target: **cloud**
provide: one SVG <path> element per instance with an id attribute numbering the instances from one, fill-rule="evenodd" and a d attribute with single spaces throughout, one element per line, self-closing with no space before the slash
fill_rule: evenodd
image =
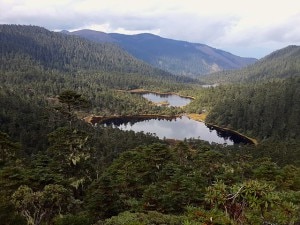
<path id="1" fill-rule="evenodd" d="M 170 15 L 160 21 L 160 26 L 162 29 L 161 35 L 168 36 L 174 38 L 186 40 L 193 42 L 199 42 L 200 39 L 202 43 L 209 43 L 225 35 L 227 31 L 235 22 L 237 18 L 233 17 L 227 17 L 226 20 L 218 16 L 204 16 L 185 14 L 180 14 L 176 15 Z M 174 26 L 170 26 L 170 24 L 177 24 L 174 30 Z"/>
<path id="2" fill-rule="evenodd" d="M 42 0 L 0 0 L 0 23 L 15 24 L 31 24 L 45 27 L 51 30 L 73 30 L 85 28 L 95 29 L 107 32 L 118 32 L 130 34 L 148 32 L 174 39 L 207 44 L 219 48 L 231 51 L 236 54 L 244 56 L 249 53 L 253 56 L 261 56 L 274 48 L 281 47 L 290 44 L 300 44 L 300 2 L 296 0 L 279 0 L 272 2 L 256 0 L 229 0 L 225 1 L 213 0 L 189 0 L 185 1 L 179 0 L 128 0 L 124 1 L 118 0 Z"/>
<path id="3" fill-rule="evenodd" d="M 229 49 L 240 49 L 236 51 L 236 53 L 245 56 L 250 53 L 250 55 L 258 57 L 262 57 L 270 53 L 275 50 L 285 47 L 288 45 L 294 44 L 299 45 L 300 43 L 300 27 L 296 24 L 300 24 L 300 12 L 294 15 L 288 16 L 277 22 L 275 18 L 273 23 L 256 23 L 251 25 L 245 26 L 243 20 L 239 20 L 237 24 L 233 26 L 222 36 L 218 39 L 213 40 L 211 44 L 215 46 L 224 48 Z M 240 54 L 240 52 L 244 49 L 244 53 Z"/>
<path id="4" fill-rule="evenodd" d="M 278 24 L 274 25 L 270 28 L 266 30 L 264 34 L 265 40 L 272 40 L 278 42 L 294 42 L 299 43 L 300 41 L 300 26 L 295 25 L 300 23 L 300 13 L 299 13 L 295 15 L 294 15 L 282 22 Z"/>

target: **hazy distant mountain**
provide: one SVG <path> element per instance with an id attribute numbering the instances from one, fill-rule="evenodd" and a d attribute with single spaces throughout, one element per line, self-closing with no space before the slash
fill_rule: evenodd
<path id="1" fill-rule="evenodd" d="M 202 78 L 207 82 L 213 83 L 232 82 L 248 82 L 265 80 L 272 79 L 279 79 L 297 76 L 300 76 L 300 46 L 292 45 L 276 51 L 272 53 L 261 59 L 252 65 L 250 65 L 245 68 L 238 70 L 221 72 L 208 75 Z"/>
<path id="2" fill-rule="evenodd" d="M 113 33 L 107 34 L 107 33 L 90 30 L 78 30 L 80 31 L 69 32 L 67 33 L 80 36 L 93 41 L 102 43 L 105 42 L 112 42 L 117 43 L 124 49 L 137 58 L 149 63 L 154 66 L 175 74 L 195 77 L 201 75 L 224 70 L 241 68 L 253 63 L 257 60 L 253 58 L 246 58 L 237 56 L 225 51 L 219 50 L 203 44 L 192 43 L 184 41 L 179 41 L 160 37 L 156 35 L 144 33 L 145 34 L 128 35 Z"/>
<path id="3" fill-rule="evenodd" d="M 108 34 L 103 32 L 96 31 L 84 29 L 85 30 L 80 30 L 72 32 L 68 32 L 67 34 L 75 34 L 79 36 L 83 37 L 89 40 L 97 42 L 118 42 Z"/>

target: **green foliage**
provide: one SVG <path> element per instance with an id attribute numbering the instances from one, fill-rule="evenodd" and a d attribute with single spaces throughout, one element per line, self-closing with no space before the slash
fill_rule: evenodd
<path id="1" fill-rule="evenodd" d="M 265 223 L 290 224 L 299 224 L 300 187 L 299 152 L 299 79 L 295 78 L 259 84 L 222 86 L 204 89 L 176 82 L 178 77 L 154 75 L 149 71 L 142 74 L 126 73 L 132 69 L 124 69 L 124 73 L 112 64 L 105 64 L 112 52 L 104 46 L 98 46 L 74 37 L 67 37 L 35 27 L 11 26 L 0 26 L 0 29 L 7 29 L 5 34 L 0 33 L 1 44 L 0 95 L 0 222 L 6 224 L 63 224 L 115 224 L 127 222 L 134 224 L 236 224 L 242 221 L 244 225 Z M 207 120 L 264 140 L 256 146 L 231 146 L 211 145 L 199 140 L 187 140 L 183 142 L 167 142 L 147 134 L 124 131 L 110 127 L 90 125 L 79 119 L 92 113 L 102 115 L 177 114 L 185 112 L 209 112 Z M 115 90 L 115 89 L 148 88 L 153 90 L 176 91 L 197 97 L 192 103 L 183 109 L 154 106 L 140 96 Z M 83 95 L 90 101 L 91 107 L 87 113 L 80 110 Z M 95 65 L 100 56 L 93 50 L 109 51 L 100 57 L 107 57 L 99 68 Z M 55 106 L 61 106 L 67 117 L 56 111 Z M 24 40 L 16 37 L 18 28 L 24 35 Z M 28 31 L 41 31 L 36 37 Z M 77 52 L 73 44 L 81 44 Z M 58 46 L 66 53 L 59 53 Z M 135 71 L 144 71 L 140 66 Z M 86 62 L 91 56 L 94 61 Z M 91 49 L 91 53 L 82 53 Z M 100 69 L 104 64 L 108 67 Z"/>
<path id="2" fill-rule="evenodd" d="M 87 215 L 83 215 L 79 214 L 80 215 L 74 215 L 69 214 L 62 216 L 63 215 L 57 216 L 54 220 L 54 225 L 90 225 L 92 224 L 91 220 Z"/>
<path id="3" fill-rule="evenodd" d="M 168 148 L 164 145 L 158 144 L 154 144 L 146 147 L 141 147 L 134 150 L 125 152 L 117 159 L 116 159 L 99 180 L 94 183 L 89 194 L 88 199 L 89 210 L 95 213 L 100 213 L 103 217 L 116 214 L 124 209 L 128 208 L 128 200 L 135 198 L 140 199 L 142 196 L 144 191 L 150 184 L 158 179 L 158 174 L 164 167 L 170 159 L 171 155 Z"/>
<path id="4" fill-rule="evenodd" d="M 108 165 L 104 173 L 99 166 L 100 177 L 93 175 L 96 179 L 92 185 L 84 184 L 89 187 L 88 193 L 73 190 L 74 197 L 84 200 L 84 205 L 79 204 L 76 208 L 69 208 L 65 213 L 75 214 L 86 209 L 88 216 L 77 217 L 71 215 L 56 219 L 56 223 L 84 223 L 86 217 L 94 221 L 100 219 L 104 220 L 100 224 L 128 221 L 122 217 L 122 212 L 130 210 L 129 214 L 125 216 L 130 223 L 145 224 L 156 219 L 150 212 L 154 210 L 160 213 L 181 214 L 180 224 L 198 224 L 212 222 L 222 224 L 234 224 L 234 221 L 242 221 L 246 225 L 250 221 L 262 222 L 262 214 L 265 221 L 273 222 L 280 221 L 284 224 L 289 222 L 293 225 L 297 220 L 299 203 L 297 199 L 299 189 L 298 168 L 294 166 L 279 166 L 266 158 L 257 159 L 245 155 L 241 148 L 218 146 L 211 146 L 200 141 L 192 140 L 170 146 L 159 144 L 148 145 L 124 152 L 109 165 L 108 159 L 104 160 Z M 61 154 L 59 151 L 47 159 L 45 155 L 39 155 L 32 161 L 32 167 L 27 168 L 24 174 L 20 174 L 21 178 L 15 181 L 9 175 L 5 181 L 5 190 L 17 189 L 23 183 L 32 182 L 29 184 L 37 190 L 43 188 L 42 184 L 57 183 L 65 184 L 70 190 L 70 181 L 64 178 L 80 178 L 83 173 L 85 178 L 96 172 L 92 169 L 89 173 L 83 172 L 88 168 L 96 168 L 88 164 L 102 163 L 96 160 L 99 153 L 92 151 L 88 163 L 81 167 L 75 167 L 71 162 L 64 164 L 55 164 L 55 156 L 68 158 L 68 153 Z M 71 144 L 75 148 L 79 142 L 74 140 L 85 140 L 86 133 L 78 130 L 74 132 L 68 128 L 60 128 L 51 135 L 50 142 L 54 149 L 65 149 L 69 151 L 70 147 L 63 147 Z M 18 200 L 32 199 L 38 193 L 43 196 L 43 191 L 35 191 L 27 186 L 26 192 Z M 185 208 L 203 206 L 202 211 L 193 214 L 185 213 Z M 216 185 L 208 187 L 221 178 L 224 182 L 218 182 L 220 189 Z M 63 171 L 58 171 L 63 165 L 70 166 Z M 252 151 L 254 155 L 260 150 L 253 147 Z M 46 172 L 37 179 L 40 170 Z M 163 218 L 161 223 L 172 224 Z M 8 171 L 8 167 L 4 167 L 3 172 Z M 170 214 L 170 218 L 176 218 Z M 118 216 L 107 220 L 112 216 Z M 209 207 L 210 203 L 215 206 Z M 82 146 L 87 145 L 86 141 Z M 16 205 L 20 212 L 20 207 Z M 14 217 L 12 213 L 10 218 Z"/>
<path id="5" fill-rule="evenodd" d="M 13 143 L 10 139 L 8 135 L 6 133 L 0 132 L 0 167 L 3 165 L 13 163 L 20 155 L 20 147 L 17 143 Z"/>
<path id="6" fill-rule="evenodd" d="M 56 162 L 62 164 L 71 166 L 75 166 L 82 161 L 86 160 L 90 158 L 90 149 L 87 144 L 88 142 L 89 136 L 86 132 L 75 129 L 74 130 L 67 127 L 61 127 L 55 131 L 50 134 L 49 135 L 50 148 L 48 150 L 50 154 L 52 154 Z"/>
<path id="7" fill-rule="evenodd" d="M 275 183 L 270 177 L 281 179 L 279 175 L 287 170 L 297 172 L 294 167 L 288 166 L 284 168 L 279 167 L 268 159 L 262 159 L 258 160 L 236 153 L 237 149 L 225 149 L 216 147 L 213 151 L 205 145 L 198 143 L 199 151 L 189 149 L 196 143 L 182 142 L 170 148 L 165 156 L 165 150 L 155 145 L 126 152 L 120 155 L 97 182 L 93 184 L 87 204 L 91 212 L 99 218 L 104 218 L 116 215 L 123 211 L 130 210 L 134 212 L 155 210 L 164 213 L 183 213 L 186 207 L 203 205 L 208 207 L 205 201 L 212 206 L 208 211 L 204 210 L 203 215 L 194 220 L 188 218 L 185 223 L 209 222 L 212 216 L 214 222 L 225 224 L 232 224 L 236 222 L 246 224 L 252 219 L 259 218 L 259 222 L 266 221 L 290 221 L 283 214 L 286 207 L 291 204 L 289 212 L 292 218 L 296 219 L 298 203 L 293 203 L 295 197 L 287 198 L 280 197 L 297 181 L 296 174 L 292 175 L 290 179 L 282 180 L 283 184 L 279 193 L 275 188 Z M 279 213 L 277 217 L 269 211 L 275 210 Z M 224 182 L 216 182 L 220 179 L 224 179 Z M 271 171 L 275 167 L 275 173 Z M 277 219 L 271 220 L 272 216 Z"/>
<path id="8" fill-rule="evenodd" d="M 4 195 L 3 191 L 1 191 L 0 198 L 0 224 L 7 225 L 25 225 L 27 224 L 25 218 L 18 214 L 17 213 L 15 210 L 14 206 L 10 203 L 10 199 L 9 196 Z"/>
<path id="9" fill-rule="evenodd" d="M 64 90 L 58 97 L 58 99 L 62 106 L 58 108 L 59 111 L 66 116 L 71 126 L 71 122 L 76 118 L 74 114 L 75 113 L 74 111 L 84 107 L 86 107 L 88 106 L 88 102 L 84 97 L 83 99 L 82 95 L 72 90 Z"/>
<path id="10" fill-rule="evenodd" d="M 244 83 L 265 81 L 273 79 L 284 79 L 292 77 L 296 77 L 300 75 L 300 66 L 299 68 L 300 60 L 300 47 L 298 46 L 292 45 L 276 51 L 265 57 L 259 60 L 255 63 L 239 70 L 225 71 L 215 73 L 202 78 L 200 79 L 209 83 L 235 83 L 240 82 Z"/>
<path id="11" fill-rule="evenodd" d="M 212 186 L 207 188 L 207 193 L 205 197 L 206 201 L 210 203 L 214 207 L 222 209 L 231 219 L 239 224 L 244 224 L 251 221 L 258 224 L 265 223 L 281 222 L 283 224 L 293 224 L 297 221 L 298 211 L 299 207 L 290 202 L 286 202 L 281 198 L 279 193 L 275 191 L 275 187 L 267 183 L 255 180 L 249 180 L 239 184 L 229 187 L 222 182 L 218 182 Z"/>
<path id="12" fill-rule="evenodd" d="M 45 186 L 51 184 L 58 184 L 66 186 L 67 185 L 67 181 L 64 173 L 58 173 L 56 172 L 57 168 L 56 168 L 51 165 L 56 164 L 52 161 L 55 160 L 43 153 L 40 152 L 32 157 L 31 156 L 30 162 L 31 163 L 27 162 L 28 164 L 26 168 L 24 168 L 24 179 L 25 184 L 30 185 L 30 187 L 37 190 L 41 189 Z"/>
<path id="13" fill-rule="evenodd" d="M 298 77 L 284 80 L 285 81 L 276 81 L 257 84 L 248 84 L 219 86 L 214 88 L 210 88 L 203 90 L 195 100 L 187 106 L 187 110 L 191 112 L 198 112 L 204 109 L 209 112 L 206 121 L 210 123 L 236 130 L 245 134 L 251 137 L 255 137 L 261 140 L 267 139 L 278 140 L 292 139 L 296 140 L 299 139 L 299 128 L 300 96 L 300 80 Z"/>
<path id="14" fill-rule="evenodd" d="M 48 185 L 44 187 L 43 191 L 34 192 L 30 187 L 26 186 L 20 186 L 16 192 L 12 196 L 11 200 L 14 205 L 19 212 L 26 218 L 27 224 L 32 225 L 38 225 L 44 222 L 49 222 L 55 215 L 63 212 L 71 203 L 70 194 L 68 190 L 63 187 L 59 185 Z"/>
<path id="15" fill-rule="evenodd" d="M 190 206 L 186 208 L 186 212 L 185 214 L 187 218 L 186 223 L 189 224 L 194 225 L 213 224 L 219 224 L 230 225 L 235 223 L 233 222 L 225 212 L 219 209 L 215 208 L 210 209 L 210 210 L 202 208 Z"/>
<path id="16" fill-rule="evenodd" d="M 45 101 L 38 97 L 32 97 L 25 91 L 24 93 L 22 87 L 18 90 L 14 91 L 8 88 L 0 87 L 0 102 L 1 106 L 0 117 L 0 125 L 1 131 L 6 133 L 10 136 L 12 140 L 21 144 L 23 151 L 27 154 L 31 154 L 45 148 L 48 144 L 47 139 L 47 134 L 56 126 L 62 125 L 62 121 L 53 110 L 48 108 Z"/>
<path id="17" fill-rule="evenodd" d="M 149 225 L 153 224 L 160 225 L 181 225 L 183 222 L 183 217 L 179 216 L 171 215 L 165 215 L 154 211 L 150 211 L 146 213 L 132 213 L 127 211 L 122 213 L 118 215 L 104 221 L 104 223 L 99 222 L 97 225 L 127 225 Z"/>
<path id="18" fill-rule="evenodd" d="M 282 188 L 285 188 L 289 190 L 299 190 L 300 188 L 300 169 L 292 165 L 287 165 L 283 167 L 279 174 L 276 178 L 276 184 Z"/>

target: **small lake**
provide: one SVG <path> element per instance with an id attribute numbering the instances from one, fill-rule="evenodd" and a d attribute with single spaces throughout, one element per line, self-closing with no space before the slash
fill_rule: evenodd
<path id="1" fill-rule="evenodd" d="M 192 99 L 188 98 L 181 97 L 177 95 L 169 94 L 158 94 L 150 93 L 149 93 L 142 94 L 143 97 L 155 103 L 169 102 L 169 106 L 180 107 L 184 106 L 190 103 Z"/>
<path id="2" fill-rule="evenodd" d="M 251 143 L 250 141 L 243 137 L 234 133 L 229 131 L 219 130 L 214 128 L 210 126 L 205 125 L 205 123 L 193 120 L 185 116 L 180 117 L 182 118 L 170 119 L 132 119 L 124 118 L 112 119 L 104 123 L 106 125 L 112 125 L 113 127 L 117 127 L 122 130 L 132 130 L 136 132 L 152 133 L 161 139 L 165 138 L 170 139 L 182 140 L 192 138 L 199 139 L 207 141 L 211 143 L 225 144 L 230 145 L 242 143 L 247 144 Z"/>
<path id="3" fill-rule="evenodd" d="M 218 84 L 208 84 L 206 85 L 200 85 L 204 88 L 216 87 L 220 85 Z"/>

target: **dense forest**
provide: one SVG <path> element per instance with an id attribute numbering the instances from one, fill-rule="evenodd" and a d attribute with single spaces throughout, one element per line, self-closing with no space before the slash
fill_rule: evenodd
<path id="1" fill-rule="evenodd" d="M 122 74 L 138 73 L 140 75 L 151 76 L 156 78 L 162 76 L 167 79 L 178 81 L 194 81 L 191 79 L 172 75 L 169 73 L 153 67 L 148 64 L 138 60 L 114 44 L 106 43 L 94 43 L 78 37 L 66 35 L 59 33 L 51 32 L 43 28 L 35 26 L 9 25 L 0 25 L 1 56 L 0 63 L 2 71 L 25 72 L 29 70 L 40 71 L 40 70 L 66 72 L 94 71 L 111 72 L 118 72 Z"/>
<path id="2" fill-rule="evenodd" d="M 282 79 L 286 78 L 299 76 L 300 66 L 300 46 L 294 46 L 292 45 L 274 52 L 259 60 L 255 63 L 244 68 L 238 70 L 232 71 L 224 71 L 212 74 L 200 78 L 204 81 L 210 83 L 236 83 L 253 82 L 267 81 L 271 79 Z"/>
<path id="3" fill-rule="evenodd" d="M 204 110 L 209 110 L 209 114 L 206 121 L 221 126 L 230 128 L 253 137 L 259 138 L 261 140 L 270 139 L 275 140 L 296 139 L 300 139 L 300 81 L 299 77 L 282 80 L 258 83 L 250 85 L 249 84 L 221 85 L 216 88 L 208 88 L 199 92 L 198 96 L 191 104 L 187 106 L 187 111 L 200 113 Z"/>
<path id="4" fill-rule="evenodd" d="M 155 225 L 250 224 L 300 224 L 300 117 L 300 82 L 298 72 L 277 80 L 263 78 L 261 82 L 228 84 L 205 88 L 197 81 L 172 75 L 142 63 L 113 45 L 103 45 L 30 26 L 1 25 L 0 32 L 0 82 L 0 224 L 9 225 Z M 190 139 L 182 141 L 162 140 L 148 133 L 121 130 L 107 126 L 93 126 L 81 119 L 88 115 L 137 115 L 141 114 L 178 115 L 184 113 L 207 113 L 206 122 L 238 131 L 258 140 L 258 145 L 236 145 L 230 146 L 213 144 L 197 139 Z M 144 89 L 192 96 L 196 99 L 183 108 L 157 106 L 137 95 L 119 90 Z M 70 55 L 76 45 L 81 52 Z"/>

